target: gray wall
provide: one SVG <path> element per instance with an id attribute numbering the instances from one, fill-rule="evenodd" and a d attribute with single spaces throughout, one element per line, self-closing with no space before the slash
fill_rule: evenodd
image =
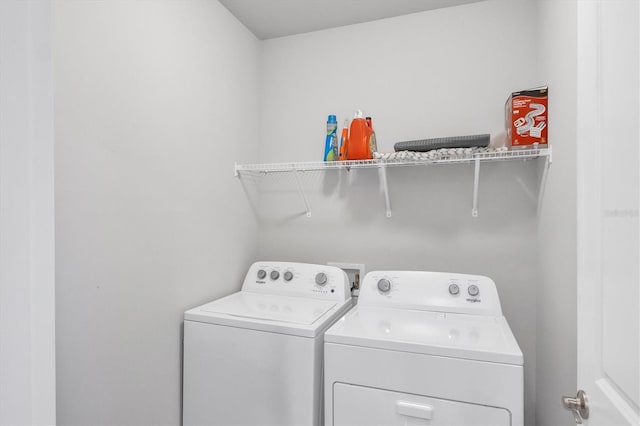
<path id="1" fill-rule="evenodd" d="M 578 147 L 576 139 L 577 11 L 575 1 L 540 1 L 540 21 L 545 23 L 544 31 L 540 33 L 541 61 L 541 73 L 549 83 L 550 89 L 549 111 L 553 119 L 549 126 L 549 138 L 553 143 L 553 163 L 549 171 L 544 200 L 539 221 L 540 278 L 537 288 L 538 309 L 537 322 L 537 367 L 536 417 L 539 425 L 574 425 L 572 414 L 561 408 L 560 395 L 572 395 L 577 391 L 576 366 L 576 317 L 577 272 L 576 247 L 576 151 Z"/>
<path id="2" fill-rule="evenodd" d="M 539 72 L 536 46 L 523 53 L 522 37 L 540 32 L 535 1 L 489 1 L 263 42 L 260 124 L 262 162 L 314 160 L 322 159 L 326 114 L 338 114 L 340 123 L 358 107 L 373 117 L 381 151 L 392 151 L 394 142 L 427 137 L 498 132 L 503 129 L 504 103 L 509 92 L 545 83 Z M 372 170 L 327 173 L 305 172 L 300 178 L 312 208 L 312 217 L 307 219 L 292 176 L 269 175 L 246 180 L 261 221 L 258 248 L 260 257 L 324 263 L 329 261 L 365 263 L 367 269 L 408 269 L 463 272 L 487 275 L 496 280 L 505 314 L 525 355 L 525 423 L 534 425 L 536 354 L 536 291 L 540 270 L 538 265 L 536 201 L 540 166 L 537 162 L 489 163 L 480 170 L 479 218 L 471 218 L 473 168 L 469 165 L 390 169 L 388 175 L 393 217 L 387 220 L 377 173 Z"/>
<path id="3" fill-rule="evenodd" d="M 255 258 L 256 224 L 239 181 L 232 176 L 235 159 L 256 160 L 256 129 L 251 123 L 257 112 L 258 41 L 216 1 L 111 1 L 58 1 L 54 3 L 56 160 L 56 300 L 58 424 L 179 424 L 181 420 L 181 331 L 183 310 L 236 290 L 250 262 Z"/>

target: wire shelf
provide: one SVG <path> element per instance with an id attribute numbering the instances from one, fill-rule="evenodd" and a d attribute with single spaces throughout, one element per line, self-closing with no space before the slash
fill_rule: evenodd
<path id="1" fill-rule="evenodd" d="M 552 153 L 551 146 L 543 148 L 536 147 L 532 149 L 512 150 L 491 150 L 484 148 L 480 150 L 460 149 L 444 149 L 437 152 L 423 153 L 412 153 L 406 152 L 390 154 L 383 154 L 383 158 L 367 160 L 297 162 L 253 164 L 235 164 L 235 175 L 241 178 L 243 174 L 255 176 L 276 173 L 292 173 L 299 193 L 305 207 L 307 217 L 311 217 L 311 207 L 299 177 L 300 172 L 334 170 L 347 170 L 365 168 L 377 168 L 385 197 L 386 215 L 389 219 L 392 215 L 390 196 L 387 181 L 387 167 L 414 166 L 444 164 L 475 164 L 472 203 L 472 217 L 478 217 L 478 192 L 480 164 L 486 162 L 517 160 L 529 160 L 539 158 L 545 158 L 545 162 L 538 197 L 538 210 L 540 207 L 549 165 L 552 161 Z"/>
<path id="2" fill-rule="evenodd" d="M 527 149 L 520 150 L 477 152 L 469 154 L 459 153 L 448 154 L 436 159 L 428 158 L 422 159 L 406 158 L 336 161 L 326 162 L 322 161 L 270 163 L 256 164 L 235 164 L 235 174 L 239 175 L 243 173 L 277 173 L 296 172 L 350 169 L 391 167 L 402 166 L 413 166 L 439 164 L 472 163 L 478 160 L 482 162 L 487 161 L 524 160 L 551 156 L 551 147 L 547 148 Z"/>

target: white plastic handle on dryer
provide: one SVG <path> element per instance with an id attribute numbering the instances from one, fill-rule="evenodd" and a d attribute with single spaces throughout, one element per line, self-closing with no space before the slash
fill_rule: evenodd
<path id="1" fill-rule="evenodd" d="M 433 407 L 429 405 L 420 404 L 411 402 L 403 401 L 396 401 L 396 409 L 397 413 L 404 416 L 424 419 L 431 420 L 433 413 Z"/>

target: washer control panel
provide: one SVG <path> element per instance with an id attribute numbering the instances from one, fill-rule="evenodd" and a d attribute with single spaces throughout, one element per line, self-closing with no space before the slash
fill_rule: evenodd
<path id="1" fill-rule="evenodd" d="M 288 262 L 256 262 L 249 268 L 243 284 L 242 290 L 273 294 L 343 301 L 349 299 L 351 296 L 348 278 L 345 272 L 340 268 L 333 266 Z"/>
<path id="2" fill-rule="evenodd" d="M 500 303 L 495 282 L 486 276 L 422 271 L 373 271 L 365 275 L 361 288 L 358 305 L 383 306 L 418 310 L 498 316 L 502 315 Z"/>

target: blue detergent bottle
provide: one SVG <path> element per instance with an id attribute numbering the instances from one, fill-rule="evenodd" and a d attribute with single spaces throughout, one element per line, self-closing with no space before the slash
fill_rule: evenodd
<path id="1" fill-rule="evenodd" d="M 334 161 L 338 160 L 338 151 L 339 151 L 337 135 L 337 120 L 335 115 L 329 115 L 327 121 L 327 129 L 325 145 L 324 156 L 324 161 Z"/>

